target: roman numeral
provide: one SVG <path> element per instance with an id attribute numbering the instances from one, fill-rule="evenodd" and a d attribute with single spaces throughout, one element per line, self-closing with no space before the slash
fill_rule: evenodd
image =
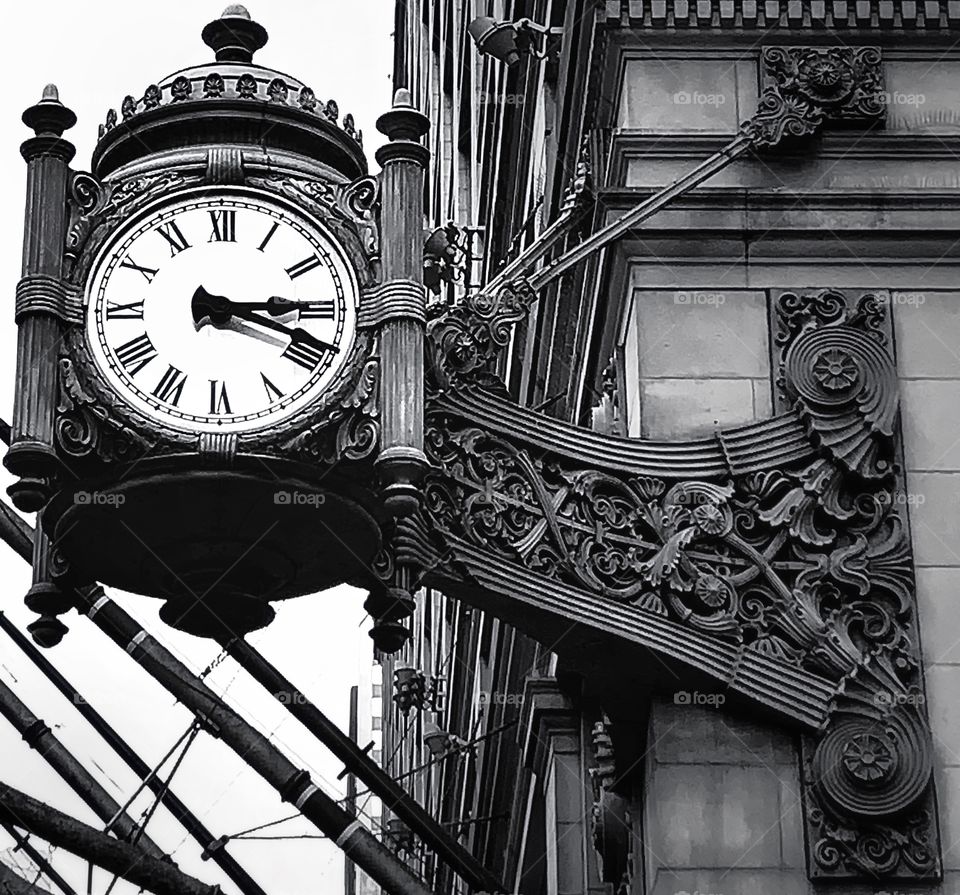
<path id="1" fill-rule="evenodd" d="M 157 231 L 169 244 L 171 251 L 171 257 L 174 257 L 181 252 L 191 247 L 175 221 L 171 221 L 157 227 Z"/>
<path id="2" fill-rule="evenodd" d="M 208 242 L 218 241 L 229 242 L 236 242 L 236 210 L 232 209 L 222 209 L 220 210 L 210 210 L 210 214 L 212 226 L 212 233 Z"/>
<path id="3" fill-rule="evenodd" d="M 316 255 L 312 255 L 285 270 L 291 278 L 294 279 L 318 267 L 321 263 L 321 259 Z"/>
<path id="4" fill-rule="evenodd" d="M 279 222 L 274 222 L 270 228 L 262 242 L 258 247 L 258 251 L 264 251 L 267 245 L 276 232 L 279 226 Z"/>
<path id="5" fill-rule="evenodd" d="M 145 332 L 144 334 L 127 342 L 115 349 L 117 358 L 130 376 L 134 376 L 155 357 L 157 353 L 148 336 Z"/>
<path id="6" fill-rule="evenodd" d="M 310 343 L 294 341 L 287 346 L 282 355 L 284 357 L 311 371 L 321 362 L 326 351 Z"/>
<path id="7" fill-rule="evenodd" d="M 271 403 L 284 397 L 284 393 L 275 385 L 261 372 L 262 381 L 268 398 L 268 402 Z"/>
<path id="8" fill-rule="evenodd" d="M 124 261 L 120 262 L 120 267 L 124 267 L 133 270 L 135 270 L 142 274 L 149 284 L 151 282 L 159 270 L 141 266 L 135 263 L 129 255 Z"/>
<path id="9" fill-rule="evenodd" d="M 153 392 L 154 397 L 173 405 L 177 406 L 183 391 L 184 386 L 187 380 L 187 375 L 170 365 Z"/>
<path id="10" fill-rule="evenodd" d="M 210 413 L 214 415 L 230 414 L 231 410 L 225 384 L 215 380 L 210 380 Z"/>
<path id="11" fill-rule="evenodd" d="M 127 303 L 107 303 L 106 316 L 107 320 L 122 319 L 143 319 L 144 313 L 144 300 Z"/>
<path id="12" fill-rule="evenodd" d="M 300 316 L 304 319 L 334 319 L 335 315 L 335 304 L 334 300 L 323 300 L 315 302 L 310 302 L 306 308 L 301 309 Z"/>

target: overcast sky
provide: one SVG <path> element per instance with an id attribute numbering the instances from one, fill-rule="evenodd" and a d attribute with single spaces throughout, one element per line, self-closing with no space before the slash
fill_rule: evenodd
<path id="1" fill-rule="evenodd" d="M 20 274 L 25 167 L 18 146 L 30 134 L 20 121 L 21 112 L 39 99 L 44 84 L 54 82 L 80 122 L 69 134 L 78 151 L 73 167 L 85 171 L 106 110 L 179 68 L 212 60 L 212 52 L 199 40 L 202 26 L 222 13 L 225 2 L 130 3 L 117 0 L 36 0 L 4 7 L 8 77 L 0 97 L 0 154 L 6 166 L 0 271 L 8 306 L 0 328 L 0 414 L 10 421 L 15 360 L 14 289 Z M 380 139 L 373 122 L 390 105 L 393 13 L 392 0 L 252 2 L 247 7 L 271 36 L 256 60 L 303 80 L 323 99 L 336 98 L 342 113 L 352 112 L 364 135 L 369 159 Z M 342 727 L 346 728 L 349 691 L 371 659 L 370 641 L 363 626 L 362 593 L 346 588 L 279 604 L 276 622 L 251 640 Z M 65 618 L 71 633 L 48 656 L 151 765 L 159 760 L 189 726 L 192 716 L 88 621 L 71 612 Z M 229 834 L 289 815 L 292 809 L 224 746 L 201 734 L 179 770 L 173 788 L 215 835 Z M 0 632 L 0 678 L 48 724 L 121 804 L 133 792 L 138 780 Z M 342 892 L 342 860 L 336 848 L 325 840 L 235 841 L 229 849 L 271 895 Z M 298 766 L 308 767 L 323 790 L 342 795 L 336 777 L 342 766 L 230 660 L 211 673 L 208 682 L 289 755 Z M 100 822 L 11 729 L 0 719 L 0 778 L 93 825 Z M 165 627 L 157 617 L 160 601 L 110 592 L 123 606 L 194 670 L 202 670 L 219 652 L 208 643 Z M 149 834 L 188 872 L 235 893 L 235 887 L 212 862 L 200 862 L 198 848 L 161 808 L 148 827 Z M 1 543 L 2 610 L 24 629 L 32 617 L 21 604 L 30 582 L 29 568 Z M 79 892 L 86 892 L 86 866 L 57 852 L 53 862 Z M 270 835 L 316 833 L 306 822 L 294 821 L 264 832 Z M 103 895 L 112 877 L 98 870 L 91 892 Z M 9 838 L 0 830 L 0 858 L 8 858 Z M 153 797 L 139 799 L 131 813 L 137 818 Z M 112 891 L 125 894 L 136 889 L 120 882 Z M 12 480 L 2 472 L 0 488 Z"/>

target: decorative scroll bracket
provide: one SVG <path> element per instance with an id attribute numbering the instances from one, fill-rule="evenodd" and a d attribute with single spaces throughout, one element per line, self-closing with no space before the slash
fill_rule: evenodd
<path id="1" fill-rule="evenodd" d="M 784 412 L 774 418 L 687 443 L 661 444 L 592 433 L 535 413 L 483 388 L 464 384 L 460 369 L 480 370 L 497 340 L 482 329 L 486 349 L 454 356 L 468 359 L 428 400 L 425 448 L 433 470 L 424 484 L 423 514 L 400 522 L 390 545 L 395 561 L 421 570 L 425 581 L 499 616 L 571 659 L 621 659 L 652 685 L 711 679 L 736 703 L 758 707 L 805 735 L 804 776 L 812 878 L 934 880 L 941 872 L 933 810 L 931 733 L 923 710 L 911 546 L 895 500 L 899 482 L 897 373 L 886 334 L 888 302 L 876 294 L 849 301 L 837 291 L 779 295 L 774 308 Z M 430 330 L 441 345 L 457 331 L 448 323 Z"/>

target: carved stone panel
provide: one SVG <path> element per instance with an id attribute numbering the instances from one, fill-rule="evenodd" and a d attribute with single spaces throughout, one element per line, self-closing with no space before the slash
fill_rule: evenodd
<path id="1" fill-rule="evenodd" d="M 833 618 L 858 634 L 866 663 L 845 681 L 838 695 L 830 730 L 819 743 L 810 735 L 802 739 L 802 765 L 811 878 L 937 879 L 941 872 L 931 769 L 930 734 L 925 717 L 911 544 L 907 522 L 897 496 L 904 490 L 889 296 L 886 292 L 845 295 L 833 290 L 797 290 L 775 293 L 770 304 L 778 376 L 775 399 L 777 407 L 802 406 L 814 436 L 829 453 L 855 489 L 835 533 L 816 533 L 830 550 L 825 569 L 806 578 L 818 589 L 835 591 Z M 853 437 L 839 408 L 856 401 L 856 412 L 869 422 L 869 439 Z M 872 689 L 869 682 L 874 668 L 887 677 L 893 672 L 903 687 L 899 690 Z M 890 782 L 896 778 L 900 792 L 912 791 L 914 798 L 900 800 L 898 812 L 889 811 Z M 863 521 L 866 497 L 876 502 Z M 808 371 L 806 377 L 795 374 L 798 366 Z"/>

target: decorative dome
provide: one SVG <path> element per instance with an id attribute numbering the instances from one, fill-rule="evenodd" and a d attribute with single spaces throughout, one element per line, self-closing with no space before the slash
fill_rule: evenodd
<path id="1" fill-rule="evenodd" d="M 253 54 L 267 43 L 268 35 L 241 4 L 227 6 L 222 16 L 203 28 L 202 40 L 214 50 L 216 61 L 184 69 L 146 87 L 141 97 L 126 95 L 119 111 L 109 110 L 93 155 L 94 174 L 103 178 L 124 165 L 158 153 L 201 145 L 247 144 L 301 154 L 329 165 L 351 179 L 366 173 L 366 162 L 362 149 L 362 133 L 356 129 L 352 115 L 344 115 L 341 123 L 337 101 L 319 99 L 311 88 L 291 76 L 253 63 Z"/>

